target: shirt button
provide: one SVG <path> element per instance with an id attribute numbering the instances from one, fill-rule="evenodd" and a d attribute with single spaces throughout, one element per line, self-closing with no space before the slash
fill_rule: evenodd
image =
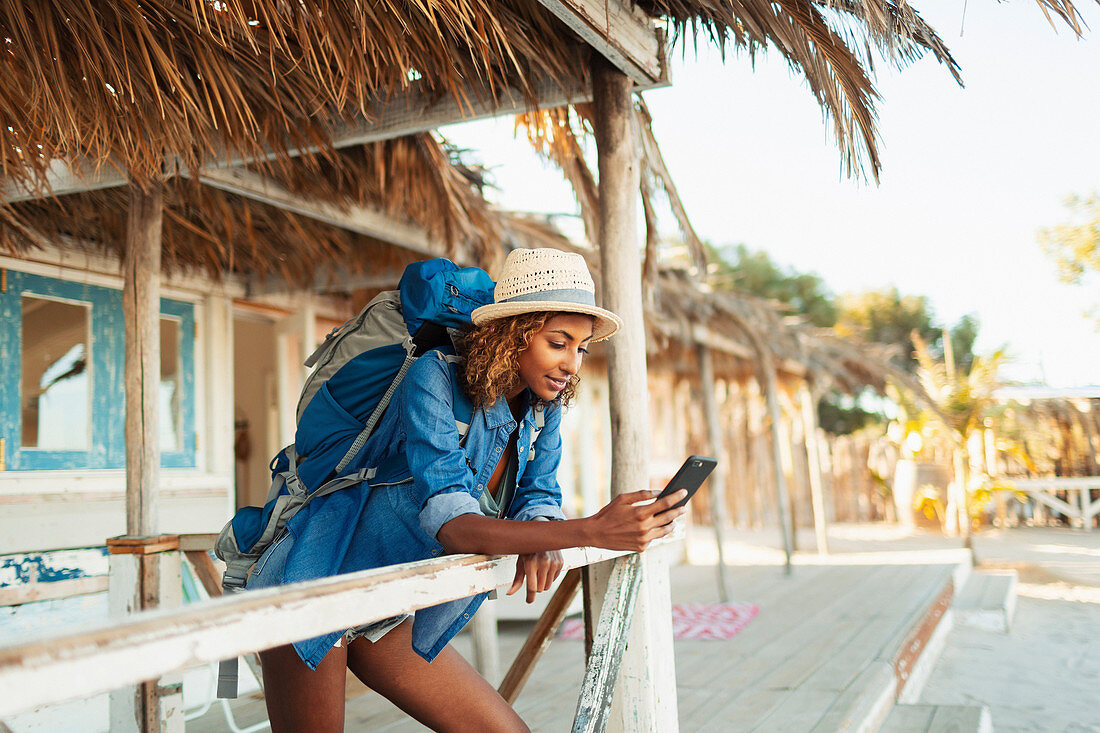
<path id="1" fill-rule="evenodd" d="M 498 446 L 495 450 L 496 453 L 500 453 L 501 452 L 501 448 L 499 447 Z"/>
<path id="2" fill-rule="evenodd" d="M 478 484 L 477 489 L 480 490 L 478 491 L 483 490 L 484 486 L 483 484 Z"/>
<path id="3" fill-rule="evenodd" d="M 467 614 L 463 614 L 463 618 L 468 620 L 469 619 L 469 615 Z"/>

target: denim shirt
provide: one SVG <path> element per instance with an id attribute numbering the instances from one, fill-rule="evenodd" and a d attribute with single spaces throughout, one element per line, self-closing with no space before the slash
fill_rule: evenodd
<path id="1" fill-rule="evenodd" d="M 506 517 L 513 520 L 564 519 L 556 473 L 561 454 L 560 406 L 546 405 L 543 429 L 529 452 L 531 431 L 535 428 L 534 412 L 530 406 L 518 425 L 505 399 L 473 413 L 465 443 L 461 446 L 452 403 L 458 380 L 455 366 L 444 360 L 438 352 L 430 352 L 413 363 L 374 434 L 347 469 L 350 473 L 367 466 L 378 467 L 377 475 L 368 483 L 313 500 L 287 523 L 288 534 L 268 550 L 255 565 L 249 588 L 306 580 L 435 557 L 445 552 L 436 535 L 443 525 L 461 514 L 482 514 L 478 500 L 517 427 L 517 487 Z M 416 611 L 412 639 L 413 649 L 430 662 L 464 626 L 488 594 L 480 594 Z M 308 667 L 314 668 L 344 632 L 338 631 L 294 644 Z"/>

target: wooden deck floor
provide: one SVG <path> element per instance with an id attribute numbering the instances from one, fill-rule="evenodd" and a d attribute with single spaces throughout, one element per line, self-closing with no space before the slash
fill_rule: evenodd
<path id="1" fill-rule="evenodd" d="M 947 586 L 957 565 L 943 560 L 921 563 L 885 564 L 872 559 L 841 564 L 796 565 L 790 578 L 777 566 L 742 566 L 731 568 L 733 601 L 757 603 L 761 612 L 732 640 L 677 640 L 675 647 L 681 731 L 830 731 L 846 728 L 867 706 L 867 696 L 892 679 L 892 667 L 899 650 Z M 549 648 L 517 702 L 517 709 L 534 731 L 562 731 L 570 728 L 583 671 L 583 642 L 556 639 Z M 370 690 L 348 700 L 347 731 L 408 731 L 425 730 Z M 673 570 L 673 601 L 677 603 L 717 602 L 713 566 L 681 566 Z M 505 669 L 524 639 L 531 624 L 515 622 L 501 624 L 501 659 Z M 188 723 L 188 732 L 229 730 L 219 710 L 215 707 L 205 717 Z M 262 717 L 262 700 L 252 698 L 234 702 L 240 726 Z M 470 641 L 464 634 L 454 642 L 461 652 L 469 654 Z"/>

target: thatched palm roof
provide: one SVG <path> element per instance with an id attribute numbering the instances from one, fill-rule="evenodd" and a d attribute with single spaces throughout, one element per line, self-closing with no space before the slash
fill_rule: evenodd
<path id="1" fill-rule="evenodd" d="M 411 93 L 472 104 L 471 93 L 493 97 L 506 88 L 519 90 L 536 106 L 541 81 L 585 82 L 592 50 L 544 7 L 555 0 L 437 0 L 433 3 L 252 0 L 35 0 L 0 5 L 0 33 L 5 53 L 5 73 L 0 76 L 0 171 L 5 183 L 43 189 L 56 160 L 78 168 L 117 167 L 138 184 L 228 160 L 250 161 L 287 190 L 344 205 L 373 204 L 399 219 L 418 223 L 452 250 L 464 245 L 483 255 L 496 251 L 499 229 L 472 182 L 426 137 L 337 151 L 332 148 L 333 132 L 350 123 L 369 124 L 380 106 Z M 816 98 L 830 114 L 849 170 L 865 159 L 877 174 L 873 92 L 869 75 L 871 47 L 902 64 L 928 51 L 958 78 L 958 67 L 937 35 L 907 3 L 890 0 L 639 0 L 636 6 L 665 24 L 673 41 L 685 44 L 702 32 L 717 44 L 749 52 L 774 47 L 805 76 Z M 323 261 L 351 266 L 407 256 L 363 237 L 304 220 L 277 209 L 175 180 L 168 191 L 165 264 L 308 280 Z M 4 244 L 15 249 L 46 240 L 119 249 L 123 233 L 122 200 L 116 192 L 86 192 L 56 201 L 0 205 Z M 536 130 L 558 125 L 555 156 L 593 211 L 595 184 L 560 113 L 527 121 Z M 663 188 L 697 260 L 701 250 L 650 135 L 642 196 L 648 221 L 654 221 L 653 192 Z M 1070 0 L 1036 0 L 1079 32 L 1079 20 Z M 647 275 L 655 272 L 655 226 L 647 238 Z M 639 109 L 642 130 L 648 130 L 648 112 Z"/>
<path id="2" fill-rule="evenodd" d="M 196 170 L 207 162 L 229 158 L 289 160 L 288 151 L 303 148 L 326 152 L 335 126 L 350 120 L 371 121 L 380 104 L 411 92 L 471 104 L 470 94 L 493 96 L 508 87 L 518 89 L 536 106 L 539 80 L 574 81 L 587 78 L 589 47 L 545 8 L 552 0 L 437 0 L 433 3 L 252 0 L 111 0 L 31 0 L 0 5 L 0 33 L 5 53 L 5 73 L 0 76 L 0 173 L 4 178 L 43 188 L 52 160 L 120 166 L 139 183 L 171 172 L 166 166 Z M 957 66 L 940 38 L 907 3 L 888 0 L 641 0 L 634 4 L 668 29 L 674 43 L 686 44 L 702 32 L 722 48 L 728 44 L 751 55 L 767 47 L 775 48 L 807 81 L 814 96 L 831 117 L 847 169 L 858 171 L 866 160 L 875 175 L 879 165 L 874 127 L 876 94 L 870 78 L 872 48 L 901 65 L 928 51 L 957 77 Z M 1070 0 L 1037 0 L 1079 31 L 1077 15 Z"/>
<path id="3" fill-rule="evenodd" d="M 285 167 L 303 150 L 331 156 L 333 131 L 349 121 L 370 123 L 383 103 L 408 96 L 450 98 L 463 105 L 516 88 L 536 107 L 540 81 L 584 81 L 592 49 L 548 10 L 558 0 L 439 0 L 429 3 L 384 0 L 376 2 L 253 0 L 29 0 L 0 4 L 0 42 L 3 46 L 4 74 L 0 75 L 0 177 L 12 183 L 45 190 L 55 161 L 86 167 L 116 166 L 139 183 L 218 161 L 245 160 Z M 879 172 L 875 124 L 877 93 L 871 82 L 872 53 L 878 52 L 901 66 L 929 52 L 958 79 L 958 67 L 942 40 L 907 2 L 895 0 L 640 0 L 630 3 L 666 28 L 673 44 L 685 46 L 702 34 L 720 47 L 754 54 L 773 47 L 804 79 L 832 120 L 847 172 Z M 1080 21 L 1072 0 L 1036 0 L 1049 18 L 1055 15 L 1080 33 Z"/>
<path id="4" fill-rule="evenodd" d="M 887 379 L 897 377 L 899 370 L 891 362 L 891 353 L 888 347 L 844 340 L 830 330 L 816 328 L 797 317 L 785 315 L 779 305 L 742 293 L 712 290 L 682 271 L 666 270 L 660 273 L 652 292 L 653 302 L 650 310 L 651 342 L 658 349 L 670 348 L 673 344 L 718 343 L 717 371 L 729 377 L 746 378 L 755 374 L 758 367 L 757 345 L 767 348 L 777 369 L 791 377 L 813 381 L 816 385 L 856 394 L 866 385 L 882 393 Z"/>
<path id="5" fill-rule="evenodd" d="M 91 2 L 87 0 L 36 0 L 0 5 L 0 38 L 5 45 L 5 73 L 0 76 L 0 166 L 3 176 L 41 185 L 48 161 L 85 159 L 124 167 L 138 182 L 161 176 L 169 163 L 195 170 L 216 157 L 274 158 L 285 163 L 288 148 L 325 146 L 335 125 L 343 120 L 370 119 L 377 105 L 417 87 L 421 94 L 465 100 L 474 79 L 491 91 L 511 84 L 533 96 L 534 80 L 584 78 L 586 58 L 571 33 L 534 2 L 338 2 L 287 3 L 280 0 L 225 0 L 221 2 L 162 0 Z"/>

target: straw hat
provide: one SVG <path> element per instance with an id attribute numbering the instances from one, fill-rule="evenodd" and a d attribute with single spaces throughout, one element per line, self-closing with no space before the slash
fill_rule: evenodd
<path id="1" fill-rule="evenodd" d="M 508 254 L 494 292 L 494 303 L 476 308 L 471 315 L 473 323 L 478 325 L 494 319 L 541 311 L 579 313 L 594 316 L 592 342 L 608 338 L 623 326 L 620 317 L 595 305 L 594 284 L 582 255 L 547 248 L 514 250 Z"/>

